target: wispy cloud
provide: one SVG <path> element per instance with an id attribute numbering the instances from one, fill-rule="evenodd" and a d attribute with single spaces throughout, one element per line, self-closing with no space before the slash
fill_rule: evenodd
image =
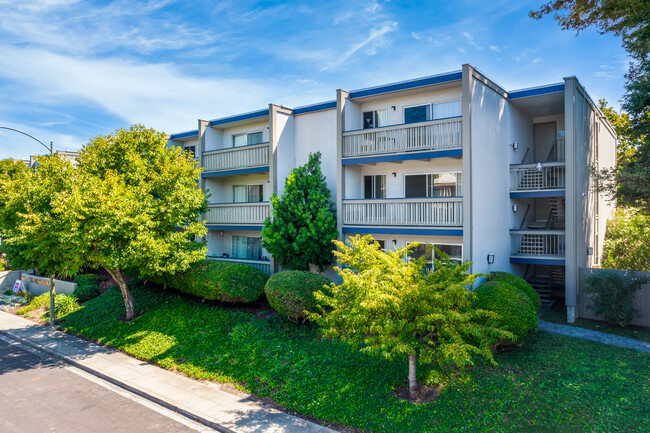
<path id="1" fill-rule="evenodd" d="M 501 50 L 498 46 L 494 45 L 490 45 L 489 47 L 492 51 L 500 53 L 501 51 Z"/>
<path id="2" fill-rule="evenodd" d="M 480 50 L 481 50 L 484 48 L 476 42 L 471 34 L 467 32 L 462 32 L 462 34 L 470 44 L 471 45 Z"/>
<path id="3" fill-rule="evenodd" d="M 340 66 L 356 53 L 365 47 L 368 48 L 368 55 L 375 55 L 378 46 L 384 45 L 385 41 L 383 40 L 383 36 L 397 29 L 399 23 L 395 22 L 391 22 L 385 23 L 382 26 L 371 29 L 369 35 L 362 41 L 353 45 L 344 53 L 334 60 L 330 62 L 320 70 L 322 71 Z"/>

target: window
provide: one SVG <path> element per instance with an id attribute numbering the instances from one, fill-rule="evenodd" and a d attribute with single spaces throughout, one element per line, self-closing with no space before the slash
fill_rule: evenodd
<path id="1" fill-rule="evenodd" d="M 432 104 L 432 120 L 439 119 L 462 116 L 460 99 L 455 101 L 452 101 L 440 103 L 436 103 Z"/>
<path id="2" fill-rule="evenodd" d="M 422 122 L 426 121 L 430 119 L 430 106 L 429 104 L 423 105 L 411 107 L 404 108 L 404 123 L 408 124 L 411 123 Z"/>
<path id="3" fill-rule="evenodd" d="M 248 145 L 252 145 L 259 144 L 263 143 L 263 135 L 261 130 L 256 132 L 236 134 L 232 135 L 233 147 L 239 147 Z"/>
<path id="4" fill-rule="evenodd" d="M 435 244 L 436 247 L 442 252 L 446 254 L 450 257 L 450 261 L 453 263 L 460 264 L 462 263 L 462 245 L 440 244 Z M 440 259 L 440 257 L 436 256 L 437 259 Z"/>
<path id="5" fill-rule="evenodd" d="M 261 244 L 262 240 L 261 237 L 232 236 L 232 257 L 235 258 L 255 260 L 260 260 L 262 257 L 262 248 Z"/>
<path id="6" fill-rule="evenodd" d="M 462 173 L 458 172 L 451 173 L 412 175 L 405 175 L 405 197 L 409 198 L 428 197 L 450 197 L 462 195 Z"/>
<path id="7" fill-rule="evenodd" d="M 380 245 L 380 250 L 385 251 L 385 241 L 383 240 L 375 240 L 374 242 Z"/>
<path id="8" fill-rule="evenodd" d="M 460 264 L 462 263 L 462 245 L 442 244 L 437 244 L 421 243 L 413 249 L 409 257 L 411 259 L 418 259 L 423 256 L 426 257 L 427 269 L 429 270 L 433 270 L 433 259 L 435 253 L 435 258 L 439 260 L 441 259 L 434 251 L 434 246 L 443 253 L 448 255 L 451 263 Z"/>
<path id="9" fill-rule="evenodd" d="M 364 177 L 364 199 L 371 199 L 386 198 L 386 175 L 369 175 Z"/>
<path id="10" fill-rule="evenodd" d="M 233 199 L 235 203 L 246 203 L 259 202 L 263 201 L 263 185 L 234 185 L 233 188 Z"/>
<path id="11" fill-rule="evenodd" d="M 386 126 L 386 109 L 381 109 L 379 110 L 369 111 L 363 113 L 363 129 L 374 128 Z"/>
<path id="12" fill-rule="evenodd" d="M 194 158 L 196 157 L 195 146 L 184 146 L 183 148 L 184 152 L 187 152 L 191 154 L 192 158 Z"/>

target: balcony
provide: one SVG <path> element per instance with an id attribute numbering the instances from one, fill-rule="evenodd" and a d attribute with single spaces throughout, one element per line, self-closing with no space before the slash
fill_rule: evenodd
<path id="1" fill-rule="evenodd" d="M 207 256 L 208 259 L 226 262 L 237 263 L 248 265 L 261 270 L 270 276 L 271 274 L 271 270 L 270 261 L 266 260 L 257 260 L 245 259 L 233 258 L 218 256 Z"/>
<path id="2" fill-rule="evenodd" d="M 564 195 L 565 183 L 565 162 L 546 162 L 540 163 L 511 165 L 510 171 L 511 181 L 510 186 L 511 196 L 541 196 L 538 192 L 547 192 L 550 194 L 541 194 L 547 196 Z M 562 190 L 562 193 L 557 193 L 558 190 Z M 514 195 L 513 192 L 519 193 Z M 556 191 L 555 193 L 550 191 Z"/>
<path id="3" fill-rule="evenodd" d="M 462 197 L 454 197 L 450 198 L 420 198 L 361 200 L 343 200 L 343 225 L 375 225 L 398 226 L 412 226 L 416 227 L 427 226 L 451 226 L 458 227 L 462 226 Z"/>
<path id="4" fill-rule="evenodd" d="M 236 203 L 214 204 L 209 204 L 206 216 L 206 220 L 208 224 L 263 224 L 266 218 L 270 216 L 271 210 L 271 206 L 269 202 L 255 202 L 253 203 Z"/>
<path id="5" fill-rule="evenodd" d="M 565 250 L 565 230 L 511 230 L 511 262 L 516 263 L 547 264 L 564 264 Z"/>
<path id="6" fill-rule="evenodd" d="M 462 122 L 459 118 L 423 122 L 415 124 L 401 125 L 347 132 L 343 132 L 343 158 L 401 153 L 420 151 L 445 150 L 443 149 L 462 148 Z"/>
<path id="7" fill-rule="evenodd" d="M 206 171 L 235 170 L 240 169 L 269 166 L 269 143 L 263 143 L 261 144 L 223 149 L 206 152 L 204 154 L 204 166 Z"/>

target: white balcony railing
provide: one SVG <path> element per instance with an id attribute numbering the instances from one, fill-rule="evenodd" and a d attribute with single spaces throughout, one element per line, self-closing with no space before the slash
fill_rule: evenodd
<path id="1" fill-rule="evenodd" d="M 511 191 L 522 191 L 552 189 L 565 189 L 565 166 L 564 162 L 547 162 L 543 163 L 521 164 L 510 167 L 511 183 L 510 187 Z"/>
<path id="2" fill-rule="evenodd" d="M 343 224 L 350 225 L 387 225 L 410 226 L 462 226 L 462 197 L 448 198 L 394 199 L 360 200 L 343 200 Z"/>
<path id="3" fill-rule="evenodd" d="M 256 260 L 233 258 L 228 258 L 220 256 L 208 256 L 208 259 L 227 262 L 235 263 L 239 263 L 251 266 L 261 270 L 267 274 L 267 275 L 271 275 L 270 261 L 266 260 Z"/>
<path id="4" fill-rule="evenodd" d="M 565 256 L 565 230 L 518 230 L 516 231 L 511 231 L 511 254 L 514 256 L 526 256 L 531 255 L 538 256 L 561 257 Z"/>
<path id="5" fill-rule="evenodd" d="M 207 152 L 204 153 L 204 166 L 206 171 L 228 170 L 264 166 L 269 165 L 269 143 L 240 147 L 236 147 Z"/>
<path id="6" fill-rule="evenodd" d="M 270 211 L 271 207 L 269 202 L 256 202 L 254 203 L 238 203 L 216 204 L 209 204 L 206 219 L 207 223 L 214 224 L 262 224 L 266 218 L 270 216 Z"/>
<path id="7" fill-rule="evenodd" d="M 343 157 L 361 156 L 414 151 L 435 150 L 458 147 L 462 146 L 462 122 L 460 118 L 430 121 L 413 124 L 393 126 L 348 132 L 343 132 Z"/>

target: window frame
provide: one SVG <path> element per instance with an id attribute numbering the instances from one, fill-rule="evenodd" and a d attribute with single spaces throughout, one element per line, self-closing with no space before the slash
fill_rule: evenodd
<path id="1" fill-rule="evenodd" d="M 264 130 L 253 130 L 255 131 L 250 131 L 234 133 L 231 134 L 231 148 L 237 148 L 256 145 L 264 144 Z M 262 142 L 251 144 L 248 143 L 249 138 L 248 137 L 253 134 L 260 134 Z M 235 141 L 236 137 L 242 137 L 243 135 L 246 144 L 235 146 Z"/>
<path id="2" fill-rule="evenodd" d="M 384 199 L 388 198 L 388 173 L 379 173 L 375 174 L 373 173 L 371 174 L 362 174 L 362 183 L 361 187 L 363 199 L 366 200 Z M 377 197 L 365 198 L 365 177 L 372 176 L 373 178 L 373 186 L 372 191 L 375 192 L 374 183 L 374 177 L 379 176 L 385 176 L 385 186 L 384 197 Z"/>
<path id="3" fill-rule="evenodd" d="M 264 202 L 264 184 L 233 184 L 232 186 L 233 196 L 232 194 L 233 199 L 233 203 L 259 203 Z M 250 201 L 250 187 L 261 187 L 261 195 L 259 201 Z M 236 197 L 235 188 L 238 187 L 246 187 L 246 201 L 240 202 L 242 201 L 236 201 Z"/>
<path id="4" fill-rule="evenodd" d="M 388 126 L 387 116 L 388 108 L 380 108 L 378 109 L 373 109 L 365 111 L 362 111 L 362 129 L 373 129 L 380 128 Z M 365 124 L 365 119 L 364 117 L 366 113 L 374 113 L 373 119 L 375 125 L 367 128 Z M 381 117 L 383 121 L 383 125 L 377 126 L 378 121 L 380 117 L 377 113 L 381 112 Z"/>
<path id="5" fill-rule="evenodd" d="M 406 197 L 406 176 L 430 176 L 454 173 L 461 175 L 461 189 L 463 188 L 462 181 L 463 173 L 462 168 L 458 170 L 443 171 L 435 172 L 425 172 L 403 173 L 402 176 L 402 193 L 404 198 L 446 198 L 463 197 L 463 195 L 458 195 L 443 197 L 426 196 L 422 197 Z M 458 176 L 456 176 L 456 193 L 458 193 Z M 431 189 L 432 195 L 435 189 Z M 432 177 L 432 181 L 434 180 Z M 428 193 L 428 187 L 427 190 Z"/>

